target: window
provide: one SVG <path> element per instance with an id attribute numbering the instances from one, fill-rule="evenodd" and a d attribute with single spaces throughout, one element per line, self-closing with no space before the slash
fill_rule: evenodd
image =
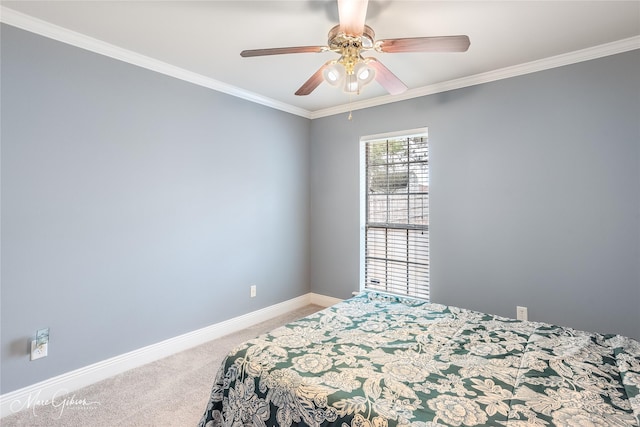
<path id="1" fill-rule="evenodd" d="M 429 299 L 429 259 L 428 214 L 429 175 L 428 146 L 426 129 L 393 135 L 362 138 L 362 175 L 361 220 L 363 224 L 361 265 L 362 288 Z"/>

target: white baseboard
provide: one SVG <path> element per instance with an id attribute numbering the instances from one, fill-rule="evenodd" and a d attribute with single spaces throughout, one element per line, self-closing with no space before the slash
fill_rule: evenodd
<path id="1" fill-rule="evenodd" d="M 310 299 L 310 304 L 319 305 L 325 307 L 330 307 L 344 300 L 340 299 L 319 294 L 311 293 L 307 295 L 309 295 Z"/>
<path id="2" fill-rule="evenodd" d="M 66 394 L 123 372 L 152 362 L 251 326 L 310 304 L 314 304 L 328 307 L 342 300 L 313 293 L 309 293 L 289 300 L 188 333 L 117 356 L 46 380 L 0 396 L 0 418 Z"/>

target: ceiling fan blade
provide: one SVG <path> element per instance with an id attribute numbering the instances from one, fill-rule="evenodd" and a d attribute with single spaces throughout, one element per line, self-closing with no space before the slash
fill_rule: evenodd
<path id="1" fill-rule="evenodd" d="M 385 66 L 375 58 L 370 57 L 366 59 L 368 67 L 369 66 L 375 70 L 375 80 L 382 86 L 392 95 L 400 94 L 406 91 L 409 88 Z"/>
<path id="2" fill-rule="evenodd" d="M 316 89 L 324 80 L 323 72 L 333 61 L 328 61 L 315 72 L 295 93 L 295 95 L 302 96 L 308 95 Z"/>
<path id="3" fill-rule="evenodd" d="M 362 35 L 364 28 L 367 9 L 368 4 L 368 0 L 338 0 L 338 9 L 339 15 L 340 31 L 346 34 L 354 36 L 358 36 Z"/>
<path id="4" fill-rule="evenodd" d="M 412 52 L 463 52 L 467 51 L 470 45 L 469 37 L 465 35 L 458 35 L 454 36 L 424 37 L 379 40 L 377 49 L 383 52 L 391 53 Z"/>
<path id="5" fill-rule="evenodd" d="M 253 57 L 258 56 L 277 55 L 281 54 L 304 53 L 318 53 L 325 52 L 328 48 L 325 46 L 301 46 L 297 47 L 272 48 L 260 49 L 248 50 L 244 50 L 239 54 L 243 57 Z"/>

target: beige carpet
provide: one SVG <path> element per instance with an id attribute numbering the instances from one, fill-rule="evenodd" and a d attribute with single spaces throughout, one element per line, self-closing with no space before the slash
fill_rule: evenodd
<path id="1" fill-rule="evenodd" d="M 215 375 L 226 353 L 236 345 L 279 326 L 322 309 L 319 305 L 310 305 L 252 327 L 116 376 L 71 393 L 66 398 L 69 404 L 63 405 L 64 397 L 57 398 L 57 407 L 50 405 L 39 406 L 1 419 L 0 426 L 49 427 L 61 426 L 74 427 L 156 426 L 169 427 L 195 427 L 205 410 Z"/>

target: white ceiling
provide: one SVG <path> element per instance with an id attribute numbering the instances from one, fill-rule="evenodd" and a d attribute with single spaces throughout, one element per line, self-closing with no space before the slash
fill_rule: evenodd
<path id="1" fill-rule="evenodd" d="M 332 52 L 241 58 L 239 52 L 246 49 L 326 44 L 328 30 L 338 22 L 336 0 L 238 1 L 2 1 L 4 16 L 16 11 L 33 17 L 226 84 L 257 96 L 310 114 L 338 109 L 349 102 L 349 96 L 338 89 L 322 83 L 310 96 L 296 97 L 293 93 L 327 60 L 337 58 Z M 472 43 L 467 53 L 372 53 L 409 86 L 409 94 L 419 94 L 430 88 L 519 65 L 532 63 L 614 42 L 624 41 L 632 48 L 640 48 L 640 1 L 422 1 L 370 0 L 366 23 L 374 29 L 377 39 L 407 37 L 467 34 Z M 390 102 L 394 100 L 374 81 L 351 100 L 356 104 Z M 11 25 L 13 19 L 2 19 Z"/>

